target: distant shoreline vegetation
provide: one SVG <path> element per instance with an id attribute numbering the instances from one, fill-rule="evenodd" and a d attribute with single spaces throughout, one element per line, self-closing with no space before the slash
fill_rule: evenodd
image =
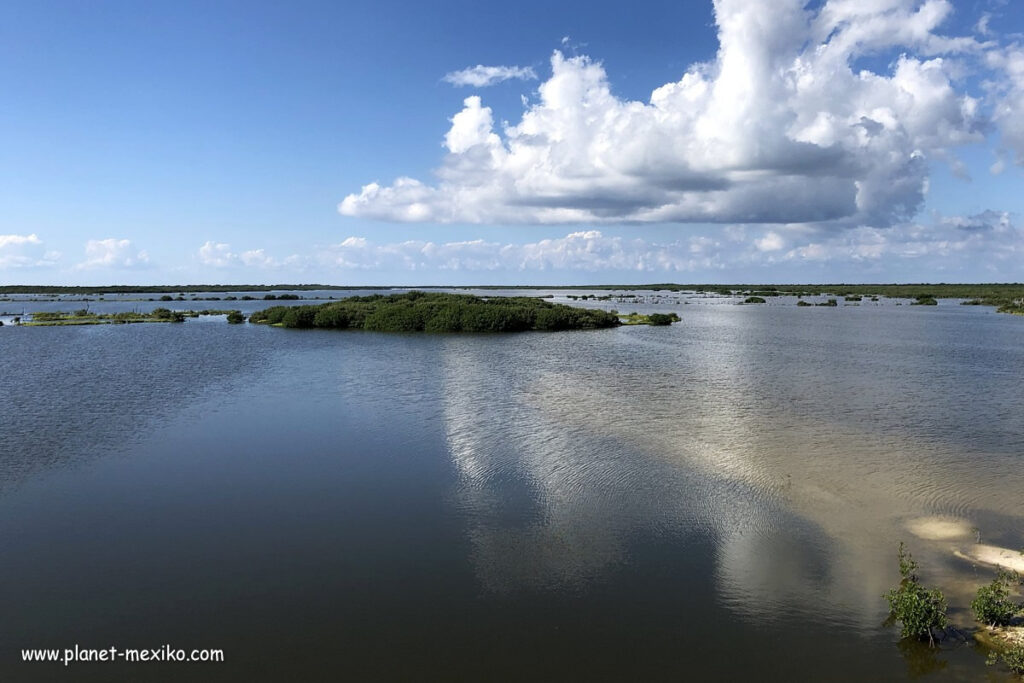
<path id="1" fill-rule="evenodd" d="M 859 302 L 866 297 L 877 303 L 879 297 L 916 300 L 916 305 L 936 305 L 938 299 L 962 299 L 962 304 L 991 306 L 1001 313 L 1024 315 L 1024 283 L 931 284 L 923 283 L 893 284 L 788 284 L 784 285 L 746 284 L 692 284 L 658 283 L 637 285 L 532 285 L 422 286 L 415 289 L 424 291 L 449 290 L 495 290 L 604 291 L 611 292 L 646 291 L 689 292 L 746 298 L 752 304 L 758 299 L 782 296 L 822 296 L 843 297 L 846 306 Z M 269 292 L 346 291 L 387 291 L 407 288 L 403 286 L 350 286 L 313 284 L 233 285 L 201 285 L 116 286 L 56 286 L 0 285 L 0 298 L 27 294 L 84 296 L 88 295 L 161 294 L 160 301 L 184 301 L 185 293 L 267 292 L 263 299 L 289 299 L 302 298 L 293 294 L 269 294 Z M 569 299 L 612 300 L 616 295 L 569 295 Z M 246 296 L 226 296 L 224 300 L 252 300 L 260 297 Z"/>
<path id="2" fill-rule="evenodd" d="M 198 284 L 200 285 L 156 285 L 146 286 L 142 285 L 88 286 L 44 286 L 22 285 L 0 285 L 0 294 L 70 294 L 74 295 L 97 294 L 168 294 L 208 292 L 261 292 L 284 291 L 330 291 L 383 290 L 395 289 L 390 286 L 347 286 L 314 284 L 230 285 Z"/>
<path id="3" fill-rule="evenodd" d="M 528 297 L 501 297 L 485 298 L 472 295 L 413 291 L 401 294 L 353 297 L 318 305 L 276 306 L 252 313 L 249 322 L 290 328 L 349 329 L 388 332 L 516 332 L 534 330 L 554 331 L 611 328 L 624 324 L 615 311 L 579 308 Z M 655 314 L 651 316 L 631 316 L 630 324 L 669 325 L 679 317 Z"/>
<path id="4" fill-rule="evenodd" d="M 788 295 L 879 296 L 914 299 L 924 296 L 937 298 L 988 299 L 1024 299 L 1024 283 L 980 283 L 950 284 L 946 283 L 866 284 L 706 284 L 655 283 L 649 284 L 537 285 L 391 285 L 383 286 L 308 284 L 276 284 L 268 285 L 234 284 L 73 286 L 39 285 L 0 285 L 0 294 L 122 294 L 143 293 L 164 294 L 214 292 L 332 291 L 415 289 L 426 291 L 442 289 L 455 290 L 498 290 L 607 291 L 611 290 L 632 291 L 687 291 L 733 295 L 775 296 Z"/>
<path id="5" fill-rule="evenodd" d="M 237 323 L 242 321 L 240 311 L 207 309 L 200 311 L 175 311 L 165 308 L 157 308 L 148 313 L 132 312 L 106 313 L 93 313 L 86 309 L 69 312 L 33 312 L 29 320 L 18 320 L 16 324 L 24 326 L 67 326 L 148 323 L 177 323 L 184 322 L 186 318 L 194 318 L 204 315 L 227 315 L 229 322 Z"/>

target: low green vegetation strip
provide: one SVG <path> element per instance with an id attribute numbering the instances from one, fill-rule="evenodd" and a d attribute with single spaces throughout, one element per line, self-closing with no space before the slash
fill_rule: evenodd
<path id="1" fill-rule="evenodd" d="M 631 313 L 620 318 L 623 325 L 642 325 L 661 326 L 670 325 L 681 320 L 676 313 L 664 314 L 660 314 L 656 313 L 647 315 L 636 313 Z"/>
<path id="2" fill-rule="evenodd" d="M 610 328 L 623 324 L 616 312 L 579 308 L 528 297 L 479 297 L 471 295 L 412 291 L 404 294 L 362 296 L 318 305 L 276 306 L 251 314 L 249 321 L 291 328 L 350 329 L 391 332 L 514 332 L 532 330 L 572 330 Z M 643 316 L 647 324 L 671 324 L 656 316 Z"/>
<path id="3" fill-rule="evenodd" d="M 1003 303 L 998 306 L 997 311 L 1001 313 L 1006 313 L 1016 315 L 1024 315 L 1024 299 Z"/>
<path id="4" fill-rule="evenodd" d="M 184 322 L 186 318 L 194 318 L 204 315 L 227 315 L 229 322 L 241 322 L 245 319 L 238 310 L 223 310 L 205 309 L 201 311 L 175 311 L 165 308 L 157 308 L 149 313 L 131 312 L 109 313 L 93 313 L 85 309 L 72 312 L 39 312 L 31 314 L 31 319 L 27 321 L 18 320 L 20 325 L 29 326 L 68 326 L 116 324 Z"/>

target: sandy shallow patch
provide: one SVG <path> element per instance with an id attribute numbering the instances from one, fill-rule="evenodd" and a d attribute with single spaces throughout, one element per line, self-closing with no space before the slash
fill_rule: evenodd
<path id="1" fill-rule="evenodd" d="M 964 559 L 987 565 L 1024 573 L 1024 555 L 1021 551 L 984 544 L 976 544 L 963 551 L 956 551 L 956 555 Z"/>
<path id="2" fill-rule="evenodd" d="M 913 519 L 906 522 L 906 528 L 913 534 L 919 538 L 927 540 L 959 540 L 970 537 L 974 530 L 973 526 L 965 520 L 953 517 L 932 516 Z"/>

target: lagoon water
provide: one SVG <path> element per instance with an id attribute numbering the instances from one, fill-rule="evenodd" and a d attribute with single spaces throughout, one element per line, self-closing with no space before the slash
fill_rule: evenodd
<path id="1" fill-rule="evenodd" d="M 205 319 L 169 324 L 50 328 L 0 327 L 0 681 L 501 680 L 1013 680 L 971 645 L 950 637 L 938 651 L 900 643 L 881 595 L 897 581 L 896 547 L 903 539 L 921 564 L 923 580 L 947 592 L 953 623 L 970 626 L 969 596 L 993 571 L 968 557 L 982 546 L 1024 548 L 1024 319 L 945 301 L 938 307 L 875 305 L 807 309 L 784 297 L 763 306 L 736 306 L 733 300 L 692 296 L 657 304 L 592 303 L 625 311 L 678 311 L 683 321 L 669 328 L 627 327 L 601 331 L 499 335 L 409 335 L 277 329 Z M 22 664 L 21 648 L 65 648 L 223 648 L 225 663 Z M 164 305 L 115 301 L 91 303 L 95 311 Z M 24 305 L 28 311 L 80 307 L 57 302 Z"/>

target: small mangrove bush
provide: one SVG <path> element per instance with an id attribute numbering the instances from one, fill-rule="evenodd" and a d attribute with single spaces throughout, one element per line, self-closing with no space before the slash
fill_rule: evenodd
<path id="1" fill-rule="evenodd" d="M 766 300 L 759 296 L 749 296 L 744 300 L 743 304 L 765 304 Z"/>
<path id="2" fill-rule="evenodd" d="M 682 319 L 675 313 L 666 314 L 654 313 L 647 316 L 648 324 L 652 326 L 663 326 L 670 325 L 675 322 L 678 322 Z"/>
<path id="3" fill-rule="evenodd" d="M 1010 599 L 1010 586 L 1020 584 L 1022 578 L 1015 572 L 1010 572 L 1000 569 L 996 578 L 989 584 L 980 588 L 970 605 L 978 621 L 994 627 L 1008 625 L 1023 607 L 1015 603 Z"/>
<path id="4" fill-rule="evenodd" d="M 944 631 L 948 624 L 946 613 L 947 607 L 945 596 L 937 589 L 927 589 L 920 582 L 917 575 L 918 565 L 901 541 L 899 548 L 899 567 L 901 578 L 899 586 L 889 591 L 885 596 L 890 608 L 890 617 L 901 624 L 901 637 L 928 640 L 930 645 L 934 645 L 935 639 L 934 631 Z"/>

